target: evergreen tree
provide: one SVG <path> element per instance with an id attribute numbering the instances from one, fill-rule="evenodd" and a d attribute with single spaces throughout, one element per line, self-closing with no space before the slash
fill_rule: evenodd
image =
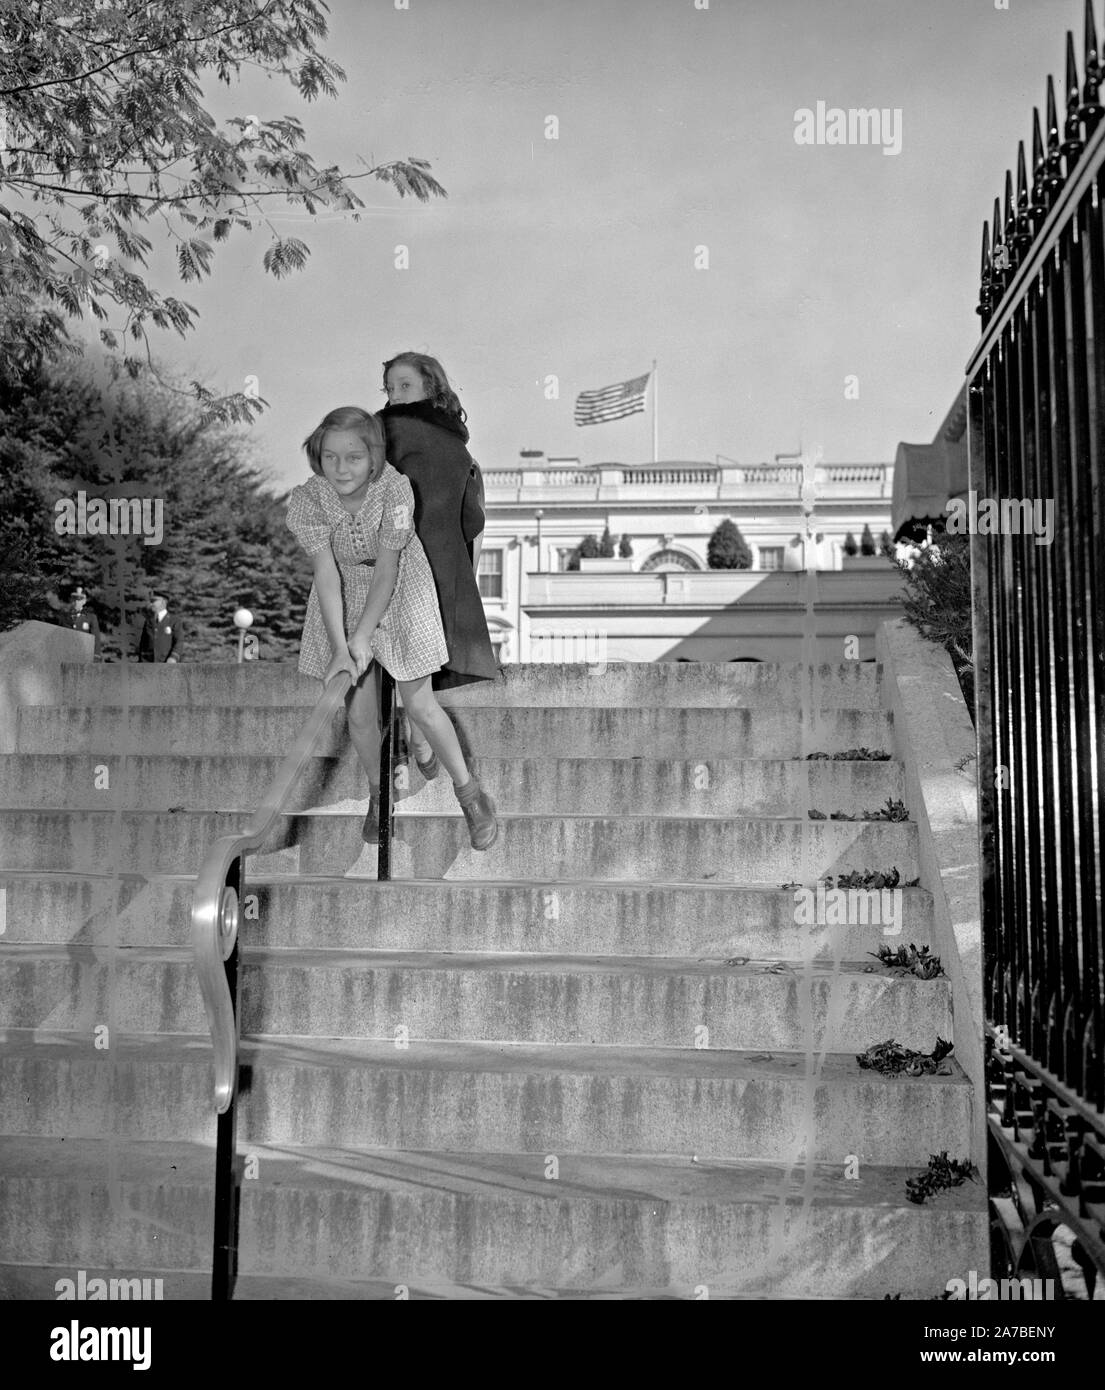
<path id="1" fill-rule="evenodd" d="M 583 538 L 579 548 L 579 554 L 581 558 L 599 558 L 601 555 L 601 548 L 598 539 L 592 534 Z"/>
<path id="2" fill-rule="evenodd" d="M 0 606 L 0 630 L 31 617 L 50 619 L 49 592 L 83 584 L 104 631 L 104 659 L 133 656 L 150 593 L 163 589 L 184 625 L 184 660 L 234 660 L 238 641 L 231 615 L 240 604 L 252 610 L 263 659 L 288 659 L 296 654 L 312 569 L 285 525 L 285 501 L 268 486 L 245 429 L 205 419 L 202 407 L 185 393 L 145 378 L 137 379 L 91 354 L 87 361 L 32 367 L 0 366 L 0 484 L 10 504 L 0 512 L 0 549 L 18 575 Z M 76 503 L 80 490 L 87 499 L 125 497 L 147 502 L 147 519 L 162 518 L 162 536 L 149 545 L 141 534 L 67 534 L 57 503 Z"/>
<path id="3" fill-rule="evenodd" d="M 862 532 L 860 544 L 860 551 L 863 556 L 873 556 L 877 554 L 875 541 L 869 525 L 865 524 Z"/>
<path id="4" fill-rule="evenodd" d="M 707 564 L 710 569 L 750 569 L 752 564 L 752 553 L 739 529 L 731 519 L 726 518 L 718 526 L 710 537 L 707 546 Z"/>
<path id="5" fill-rule="evenodd" d="M 881 554 L 892 559 L 895 557 L 895 549 L 888 529 L 881 532 L 879 549 Z"/>
<path id="6" fill-rule="evenodd" d="M 853 533 L 848 532 L 844 541 L 842 549 L 844 554 L 850 556 L 854 556 L 858 554 L 859 548 Z"/>
<path id="7" fill-rule="evenodd" d="M 599 545 L 599 558 L 614 558 L 615 554 L 615 545 L 611 535 L 609 525 L 607 524 L 602 535 Z"/>
<path id="8" fill-rule="evenodd" d="M 628 535 L 623 534 L 619 543 L 618 554 L 620 558 L 631 558 L 634 553 L 632 544 Z"/>

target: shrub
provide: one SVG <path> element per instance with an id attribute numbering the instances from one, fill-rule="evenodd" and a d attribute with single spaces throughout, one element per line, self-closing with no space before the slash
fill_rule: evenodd
<path id="1" fill-rule="evenodd" d="M 707 564 L 710 569 L 749 569 L 752 565 L 752 552 L 735 523 L 726 517 L 718 526 L 709 539 L 707 547 Z"/>
<path id="2" fill-rule="evenodd" d="M 922 543 L 910 557 L 896 562 L 906 576 L 906 589 L 903 598 L 904 616 L 926 639 L 944 647 L 953 662 L 967 706 L 974 717 L 974 675 L 971 595 L 970 536 L 939 533 L 933 540 Z"/>

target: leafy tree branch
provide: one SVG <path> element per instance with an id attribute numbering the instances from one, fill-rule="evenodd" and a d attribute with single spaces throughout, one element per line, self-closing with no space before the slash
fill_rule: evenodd
<path id="1" fill-rule="evenodd" d="M 273 198 L 312 215 L 338 210 L 357 222 L 364 204 L 354 185 L 370 177 L 422 202 L 447 195 L 423 158 L 395 159 L 350 171 L 318 162 L 305 146 L 305 130 L 295 117 L 233 116 L 219 126 L 206 105 L 204 81 L 232 85 L 245 65 L 284 78 L 305 101 L 336 95 L 346 72 L 319 49 L 327 34 L 327 6 L 314 0 L 166 0 L 156 5 L 113 5 L 102 0 L 42 0 L 0 9 L 0 298 L 54 305 L 60 312 L 38 317 L 34 350 L 54 355 L 73 350 L 66 324 L 87 314 L 106 324 L 109 304 L 122 312 L 122 324 L 100 330 L 100 341 L 112 351 L 127 338 L 147 345 L 150 327 L 187 335 L 199 311 L 149 282 L 145 273 L 155 242 L 144 233 L 154 227 L 176 245 L 177 274 L 185 284 L 212 276 L 219 245 L 262 224 L 272 233 L 261 266 L 277 279 L 303 268 L 311 252 L 304 240 L 281 236 L 263 214 Z M 238 394 L 222 397 L 198 395 L 207 410 L 227 420 L 249 420 L 264 404 Z M 139 359 L 126 358 L 131 373 Z"/>

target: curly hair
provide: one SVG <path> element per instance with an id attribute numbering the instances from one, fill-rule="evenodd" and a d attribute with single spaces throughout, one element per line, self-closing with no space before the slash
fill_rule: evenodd
<path id="1" fill-rule="evenodd" d="M 394 366 L 408 366 L 418 371 L 422 379 L 427 399 L 434 405 L 463 424 L 467 419 L 466 413 L 450 384 L 444 369 L 437 359 L 428 355 L 409 351 L 401 353 L 383 364 L 383 384 L 386 391 L 388 373 Z"/>

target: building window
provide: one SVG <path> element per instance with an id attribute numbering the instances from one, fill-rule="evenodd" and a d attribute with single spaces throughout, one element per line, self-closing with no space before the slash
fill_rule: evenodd
<path id="1" fill-rule="evenodd" d="M 483 598 L 502 598 L 502 567 L 503 551 L 499 549 L 483 549 L 480 554 L 478 575 L 479 591 Z"/>
<path id="2" fill-rule="evenodd" d="M 666 548 L 658 551 L 648 557 L 641 566 L 641 572 L 686 571 L 694 571 L 699 568 L 689 556 L 681 552 Z"/>
<path id="3" fill-rule="evenodd" d="M 558 547 L 555 552 L 557 563 L 557 571 L 562 573 L 568 571 L 570 561 L 576 554 L 578 547 Z"/>
<path id="4" fill-rule="evenodd" d="M 780 546 L 768 546 L 759 548 L 759 569 L 764 570 L 781 570 L 783 567 L 784 547 Z"/>

